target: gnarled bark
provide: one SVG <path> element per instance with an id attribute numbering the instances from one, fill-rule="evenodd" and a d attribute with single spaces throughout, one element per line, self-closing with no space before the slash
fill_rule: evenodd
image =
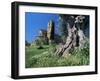
<path id="1" fill-rule="evenodd" d="M 68 23 L 67 25 L 68 35 L 66 39 L 66 43 L 63 45 L 59 46 L 59 48 L 57 48 L 56 53 L 55 51 L 56 55 L 63 56 L 67 56 L 65 55 L 69 54 L 69 50 L 72 48 L 79 47 L 80 49 L 83 45 L 84 47 L 85 41 L 86 43 L 86 38 L 84 34 L 83 30 L 79 29 L 82 28 L 80 26 L 80 24 L 77 28 L 74 23 L 73 27 L 69 27 L 72 26 Z M 79 20 L 78 23 L 80 23 Z"/>

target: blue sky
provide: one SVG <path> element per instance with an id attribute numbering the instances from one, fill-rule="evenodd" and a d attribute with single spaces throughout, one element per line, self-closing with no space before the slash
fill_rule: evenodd
<path id="1" fill-rule="evenodd" d="M 55 32 L 59 32 L 58 29 L 59 19 L 59 15 L 58 14 L 44 13 L 40 13 L 26 12 L 25 15 L 25 40 L 27 40 L 30 44 L 33 40 L 37 39 L 36 38 L 39 34 L 39 30 L 43 29 L 47 29 L 48 23 L 50 20 L 53 20 L 55 24 Z M 87 30 L 86 28 L 85 32 L 89 33 L 89 25 L 87 25 Z M 89 16 L 86 17 L 89 22 Z"/>
<path id="2" fill-rule="evenodd" d="M 58 14 L 53 14 L 49 13 L 51 14 L 47 13 L 36 13 L 30 12 L 26 12 L 25 15 L 25 40 L 26 40 L 31 43 L 34 39 L 35 41 L 36 36 L 38 36 L 40 28 L 41 29 L 47 29 L 47 25 L 50 20 L 53 20 L 55 24 L 55 29 L 57 26 L 58 22 L 58 18 L 59 18 Z"/>

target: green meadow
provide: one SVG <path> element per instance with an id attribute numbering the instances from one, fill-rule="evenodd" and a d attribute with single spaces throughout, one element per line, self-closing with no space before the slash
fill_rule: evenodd
<path id="1" fill-rule="evenodd" d="M 88 65 L 89 63 L 89 45 L 87 45 L 80 49 L 72 49 L 70 50 L 70 54 L 69 54 L 65 57 L 60 57 L 56 55 L 55 56 L 55 51 L 57 47 L 57 45 L 43 45 L 43 48 L 42 49 L 38 49 L 38 46 L 33 45 L 33 46 L 26 47 L 25 50 L 25 67 L 28 68 L 43 67 L 51 67 L 66 66 L 75 66 Z"/>

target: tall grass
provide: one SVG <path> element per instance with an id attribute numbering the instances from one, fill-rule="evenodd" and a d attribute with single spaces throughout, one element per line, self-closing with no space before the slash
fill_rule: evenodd
<path id="1" fill-rule="evenodd" d="M 89 45 L 87 45 L 80 49 L 74 49 L 70 50 L 70 54 L 67 55 L 67 57 L 59 57 L 54 54 L 55 49 L 55 45 L 52 45 L 48 46 L 44 46 L 44 49 L 38 49 L 35 47 L 26 48 L 25 63 L 26 68 L 42 67 L 50 67 L 65 66 L 73 66 L 88 65 L 89 63 Z"/>

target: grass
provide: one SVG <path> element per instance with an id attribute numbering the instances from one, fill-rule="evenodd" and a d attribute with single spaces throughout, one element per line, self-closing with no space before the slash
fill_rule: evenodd
<path id="1" fill-rule="evenodd" d="M 86 46 L 81 49 L 76 49 L 70 50 L 70 55 L 69 55 L 66 57 L 59 57 L 54 54 L 55 48 L 57 46 L 53 45 L 45 45 L 43 47 L 45 48 L 41 49 L 36 49 L 39 47 L 35 46 L 31 46 L 27 48 L 25 48 L 25 53 L 26 51 L 25 56 L 25 66 L 26 68 L 41 67 L 50 67 L 65 66 L 73 66 L 88 65 L 89 63 L 89 45 Z"/>

